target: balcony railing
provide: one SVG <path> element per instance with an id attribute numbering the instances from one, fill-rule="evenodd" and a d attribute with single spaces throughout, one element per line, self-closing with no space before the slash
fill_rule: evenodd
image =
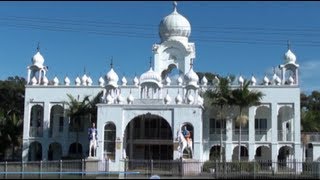
<path id="1" fill-rule="evenodd" d="M 307 136 L 308 138 L 308 142 L 320 142 L 320 133 L 318 132 L 301 132 L 301 140 L 304 141 L 304 136 Z"/>
<path id="2" fill-rule="evenodd" d="M 246 130 L 241 130 L 241 141 L 248 141 L 249 139 L 249 134 L 248 132 L 250 131 Z M 238 141 L 239 139 L 239 130 L 233 130 L 232 133 L 232 141 Z"/>

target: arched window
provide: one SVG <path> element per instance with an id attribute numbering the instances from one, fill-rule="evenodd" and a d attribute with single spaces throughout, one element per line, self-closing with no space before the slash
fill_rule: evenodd
<path id="1" fill-rule="evenodd" d="M 43 133 L 43 107 L 40 105 L 33 105 L 31 109 L 30 125 L 30 129 L 29 136 L 32 137 L 42 137 Z"/>
<path id="2" fill-rule="evenodd" d="M 105 125 L 104 132 L 104 150 L 105 156 L 109 159 L 113 161 L 115 160 L 115 148 L 116 132 L 116 128 L 114 124 L 113 123 L 109 123 Z"/>

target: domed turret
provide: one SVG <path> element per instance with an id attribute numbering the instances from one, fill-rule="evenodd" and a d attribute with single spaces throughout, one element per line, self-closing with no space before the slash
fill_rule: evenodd
<path id="1" fill-rule="evenodd" d="M 99 84 L 102 88 L 103 87 L 105 82 L 103 78 L 101 76 L 99 79 Z"/>
<path id="2" fill-rule="evenodd" d="M 243 85 L 244 81 L 243 77 L 240 75 L 238 79 L 238 81 L 239 85 Z"/>
<path id="3" fill-rule="evenodd" d="M 79 77 L 78 76 L 75 80 L 75 84 L 76 86 L 80 86 L 81 81 Z"/>
<path id="4" fill-rule="evenodd" d="M 191 26 L 188 20 L 183 16 L 177 12 L 177 7 L 176 9 L 177 4 L 178 3 L 174 2 L 174 9 L 172 13 L 165 17 L 163 19 L 160 23 L 159 28 L 159 34 L 162 42 L 169 40 L 178 38 L 179 39 L 183 39 L 187 40 L 191 33 Z"/>
<path id="5" fill-rule="evenodd" d="M 185 82 L 187 86 L 192 86 L 196 88 L 198 88 L 198 84 L 199 78 L 197 74 L 193 71 L 193 66 L 191 62 L 191 66 L 189 72 L 188 71 L 185 75 Z"/>
<path id="6" fill-rule="evenodd" d="M 255 86 L 256 84 L 256 79 L 252 74 L 251 81 L 251 85 Z"/>
<path id="7" fill-rule="evenodd" d="M 121 91 L 117 98 L 117 103 L 119 104 L 123 104 L 123 103 L 125 100 L 123 96 L 121 95 Z"/>
<path id="8" fill-rule="evenodd" d="M 162 86 L 161 80 L 162 81 L 161 77 L 157 72 L 153 71 L 152 67 L 150 67 L 149 71 L 148 71 L 144 73 L 140 76 L 140 85 L 143 85 L 145 83 L 151 83 L 155 84 L 159 87 L 163 87 Z"/>
<path id="9" fill-rule="evenodd" d="M 294 53 L 289 49 L 288 50 L 284 55 L 284 59 L 285 63 L 290 63 L 295 64 L 296 60 L 296 57 Z"/>
<path id="10" fill-rule="evenodd" d="M 34 66 L 36 66 L 41 69 L 42 68 L 43 68 L 44 59 L 42 55 L 40 53 L 39 46 L 39 44 L 37 48 L 37 52 L 32 58 L 32 62 Z"/>
<path id="11" fill-rule="evenodd" d="M 137 77 L 136 75 L 133 80 L 134 85 L 137 86 L 138 86 L 139 82 L 138 78 Z"/>
<path id="12" fill-rule="evenodd" d="M 177 104 L 181 104 L 183 100 L 178 90 L 178 94 L 175 99 L 176 103 Z"/>
<path id="13" fill-rule="evenodd" d="M 124 75 L 122 78 L 122 85 L 125 86 L 127 85 L 127 80 Z"/>
<path id="14" fill-rule="evenodd" d="M 70 85 L 70 79 L 66 76 L 64 80 L 65 85 L 68 86 Z"/>
<path id="15" fill-rule="evenodd" d="M 204 76 L 203 77 L 201 81 L 202 85 L 206 86 L 208 82 L 207 78 Z"/>
<path id="16" fill-rule="evenodd" d="M 113 86 L 114 87 L 118 87 L 118 83 L 117 85 L 119 78 L 117 74 L 113 69 L 113 66 L 112 61 L 110 65 L 111 67 L 110 71 L 106 74 L 106 84 L 109 85 Z"/>
<path id="17" fill-rule="evenodd" d="M 164 99 L 165 104 L 170 104 L 171 100 L 171 98 L 168 93 L 168 90 L 167 93 Z"/>
<path id="18" fill-rule="evenodd" d="M 53 80 L 53 84 L 54 86 L 58 86 L 59 85 L 59 81 L 57 77 L 55 76 Z"/>
<path id="19" fill-rule="evenodd" d="M 88 76 L 87 78 L 86 74 L 84 74 L 81 79 L 82 85 L 86 86 L 87 84 L 87 80 Z"/>
<path id="20" fill-rule="evenodd" d="M 182 85 L 183 81 L 182 77 L 180 75 L 177 80 L 178 85 Z"/>
<path id="21" fill-rule="evenodd" d="M 130 92 L 130 93 L 128 97 L 127 96 L 127 100 L 128 104 L 133 104 L 134 98 L 131 93 L 131 89 Z"/>
<path id="22" fill-rule="evenodd" d="M 263 84 L 265 85 L 269 85 L 269 81 L 270 82 L 268 77 L 265 75 L 263 79 Z"/>

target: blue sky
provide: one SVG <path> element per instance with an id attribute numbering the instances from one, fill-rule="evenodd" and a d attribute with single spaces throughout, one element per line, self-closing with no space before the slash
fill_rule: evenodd
<path id="1" fill-rule="evenodd" d="M 26 77 L 27 73 L 27 66 L 31 64 L 31 58 L 35 53 L 38 42 L 40 42 L 40 51 L 45 59 L 45 64 L 49 66 L 48 79 L 52 80 L 56 74 L 61 83 L 66 75 L 73 81 L 77 75 L 82 76 L 85 69 L 96 85 L 100 76 L 105 75 L 109 69 L 111 56 L 114 60 L 114 69 L 121 79 L 124 74 L 128 80 L 136 74 L 140 75 L 149 69 L 149 58 L 152 54 L 152 44 L 161 42 L 158 33 L 158 25 L 163 18 L 173 11 L 172 1 L 142 1 L 132 2 L 100 1 L 92 2 L 88 1 L 70 2 L 57 1 L 37 2 L 8 2 L 0 2 L 0 80 L 15 75 Z M 287 49 L 287 40 L 291 41 L 291 49 L 297 57 L 297 62 L 300 66 L 300 85 L 302 91 L 308 93 L 314 90 L 320 90 L 319 72 L 320 64 L 320 2 L 256 1 L 231 2 L 225 1 L 179 1 L 178 6 L 178 12 L 187 18 L 191 24 L 192 31 L 189 41 L 194 42 L 196 47 L 196 58 L 194 64 L 194 71 L 217 73 L 223 75 L 233 74 L 237 76 L 241 75 L 249 79 L 253 73 L 256 77 L 259 83 L 265 74 L 272 78 L 272 68 L 283 63 L 283 56 Z"/>

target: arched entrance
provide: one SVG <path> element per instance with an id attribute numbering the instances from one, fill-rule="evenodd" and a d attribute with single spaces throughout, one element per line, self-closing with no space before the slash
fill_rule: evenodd
<path id="1" fill-rule="evenodd" d="M 53 143 L 49 145 L 48 156 L 48 160 L 60 160 L 62 156 L 62 148 L 60 144 L 56 142 L 54 143 Z"/>
<path id="2" fill-rule="evenodd" d="M 167 121 L 163 118 L 157 115 L 154 115 L 150 113 L 145 114 L 136 117 L 130 121 L 126 128 L 125 133 L 126 134 L 124 142 L 125 142 L 126 154 L 129 159 L 139 159 L 143 160 L 147 159 L 160 160 L 173 160 L 173 136 L 171 128 Z"/>
<path id="3" fill-rule="evenodd" d="M 39 142 L 35 141 L 36 142 L 32 142 L 29 147 L 28 160 L 29 161 L 38 161 L 42 160 L 42 146 Z"/>

